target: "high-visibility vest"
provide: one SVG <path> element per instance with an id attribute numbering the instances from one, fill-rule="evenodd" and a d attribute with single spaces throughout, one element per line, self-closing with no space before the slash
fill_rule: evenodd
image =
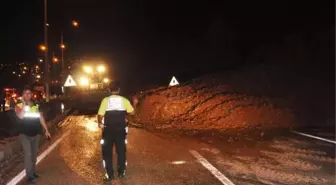
<path id="1" fill-rule="evenodd" d="M 19 126 L 19 132 L 25 134 L 29 136 L 35 136 L 36 134 L 40 134 L 42 131 L 42 127 L 40 122 L 40 118 L 39 105 L 33 105 L 31 106 L 27 105 L 23 107 L 23 103 L 22 105 L 21 103 L 17 105 L 18 107 L 23 108 L 24 113 L 23 118 L 20 122 L 18 126 Z"/>
<path id="2" fill-rule="evenodd" d="M 23 107 L 24 111 L 24 115 L 23 118 L 40 118 L 40 114 L 39 112 L 38 105 L 35 105 L 31 106 L 27 105 Z"/>

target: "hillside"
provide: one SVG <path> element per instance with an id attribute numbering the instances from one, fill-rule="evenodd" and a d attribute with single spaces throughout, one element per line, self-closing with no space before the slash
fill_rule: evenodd
<path id="1" fill-rule="evenodd" d="M 274 64 L 261 64 L 257 66 L 248 66 L 242 69 L 209 75 L 198 78 L 175 87 L 163 87 L 145 92 L 139 95 L 141 97 L 136 118 L 138 122 L 143 124 L 148 127 L 160 129 L 196 130 L 201 131 L 212 130 L 229 133 L 238 131 L 251 132 L 286 128 L 301 126 L 331 126 L 334 122 L 334 92 L 330 83 L 321 83 L 317 78 L 308 78 L 303 74 L 296 72 L 292 65 L 280 67 Z"/>

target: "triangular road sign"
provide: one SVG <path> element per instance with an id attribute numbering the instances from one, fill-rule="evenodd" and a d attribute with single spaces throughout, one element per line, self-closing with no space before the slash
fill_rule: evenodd
<path id="1" fill-rule="evenodd" d="M 65 82 L 64 86 L 67 87 L 73 86 L 77 86 L 76 82 L 75 82 L 71 76 L 72 75 L 68 75 L 68 76 Z"/>
<path id="2" fill-rule="evenodd" d="M 169 84 L 169 86 L 174 86 L 179 85 L 179 83 L 175 77 L 176 76 L 173 76 Z"/>

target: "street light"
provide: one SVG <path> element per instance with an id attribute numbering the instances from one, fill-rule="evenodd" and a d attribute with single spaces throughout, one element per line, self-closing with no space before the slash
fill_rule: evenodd
<path id="1" fill-rule="evenodd" d="M 101 65 L 97 67 L 97 71 L 101 73 L 105 71 L 105 66 L 104 66 Z"/>
<path id="2" fill-rule="evenodd" d="M 53 62 L 56 63 L 58 62 L 58 58 L 57 57 L 53 57 Z"/>
<path id="3" fill-rule="evenodd" d="M 41 51 L 46 51 L 47 49 L 48 48 L 44 45 L 40 45 L 39 48 Z"/>
<path id="4" fill-rule="evenodd" d="M 103 79 L 104 83 L 108 83 L 109 81 L 109 79 L 107 78 L 105 78 Z"/>
<path id="5" fill-rule="evenodd" d="M 62 78 L 64 78 L 65 72 L 65 66 L 64 55 L 64 51 L 66 47 L 64 43 L 63 33 L 63 29 L 61 32 L 61 42 L 60 46 L 61 50 L 61 62 L 62 60 L 61 72 Z M 77 27 L 76 28 L 80 25 L 79 24 L 77 21 L 73 20 L 72 23 L 73 27 Z"/>
<path id="6" fill-rule="evenodd" d="M 48 53 L 47 48 L 48 50 L 48 25 L 49 27 L 47 14 L 48 16 L 47 7 L 47 1 L 49 0 L 44 0 L 44 45 L 41 47 L 39 48 L 43 51 L 45 51 L 44 54 L 45 54 L 44 65 L 44 78 L 45 88 L 46 102 L 49 102 L 50 93 L 49 90 L 49 68 Z"/>
<path id="7" fill-rule="evenodd" d="M 88 66 L 84 66 L 84 68 L 83 68 L 86 73 L 92 73 L 93 72 L 92 67 Z"/>
<path id="8" fill-rule="evenodd" d="M 61 33 L 61 42 L 60 46 L 61 50 L 61 57 L 62 63 L 61 70 L 62 80 L 65 80 L 63 79 L 65 74 L 63 73 L 65 73 L 64 70 L 64 64 L 65 66 L 64 57 L 64 51 L 65 47 L 63 39 L 63 30 Z"/>
<path id="9" fill-rule="evenodd" d="M 79 24 L 75 19 L 74 21 L 73 19 L 72 24 L 74 27 L 78 27 L 79 25 Z"/>
<path id="10" fill-rule="evenodd" d="M 83 86 L 88 86 L 89 83 L 88 78 L 82 77 L 80 79 L 80 85 Z"/>

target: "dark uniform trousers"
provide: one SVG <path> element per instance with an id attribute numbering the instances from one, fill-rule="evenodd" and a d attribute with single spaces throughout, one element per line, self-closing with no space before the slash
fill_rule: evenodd
<path id="1" fill-rule="evenodd" d="M 126 161 L 126 143 L 127 145 L 126 136 L 126 129 L 117 130 L 104 128 L 104 130 L 102 134 L 102 138 L 101 143 L 102 147 L 103 163 L 105 169 L 110 178 L 114 177 L 113 162 L 113 145 L 115 145 L 117 156 L 117 166 L 118 174 L 121 175 L 125 175 Z"/>

